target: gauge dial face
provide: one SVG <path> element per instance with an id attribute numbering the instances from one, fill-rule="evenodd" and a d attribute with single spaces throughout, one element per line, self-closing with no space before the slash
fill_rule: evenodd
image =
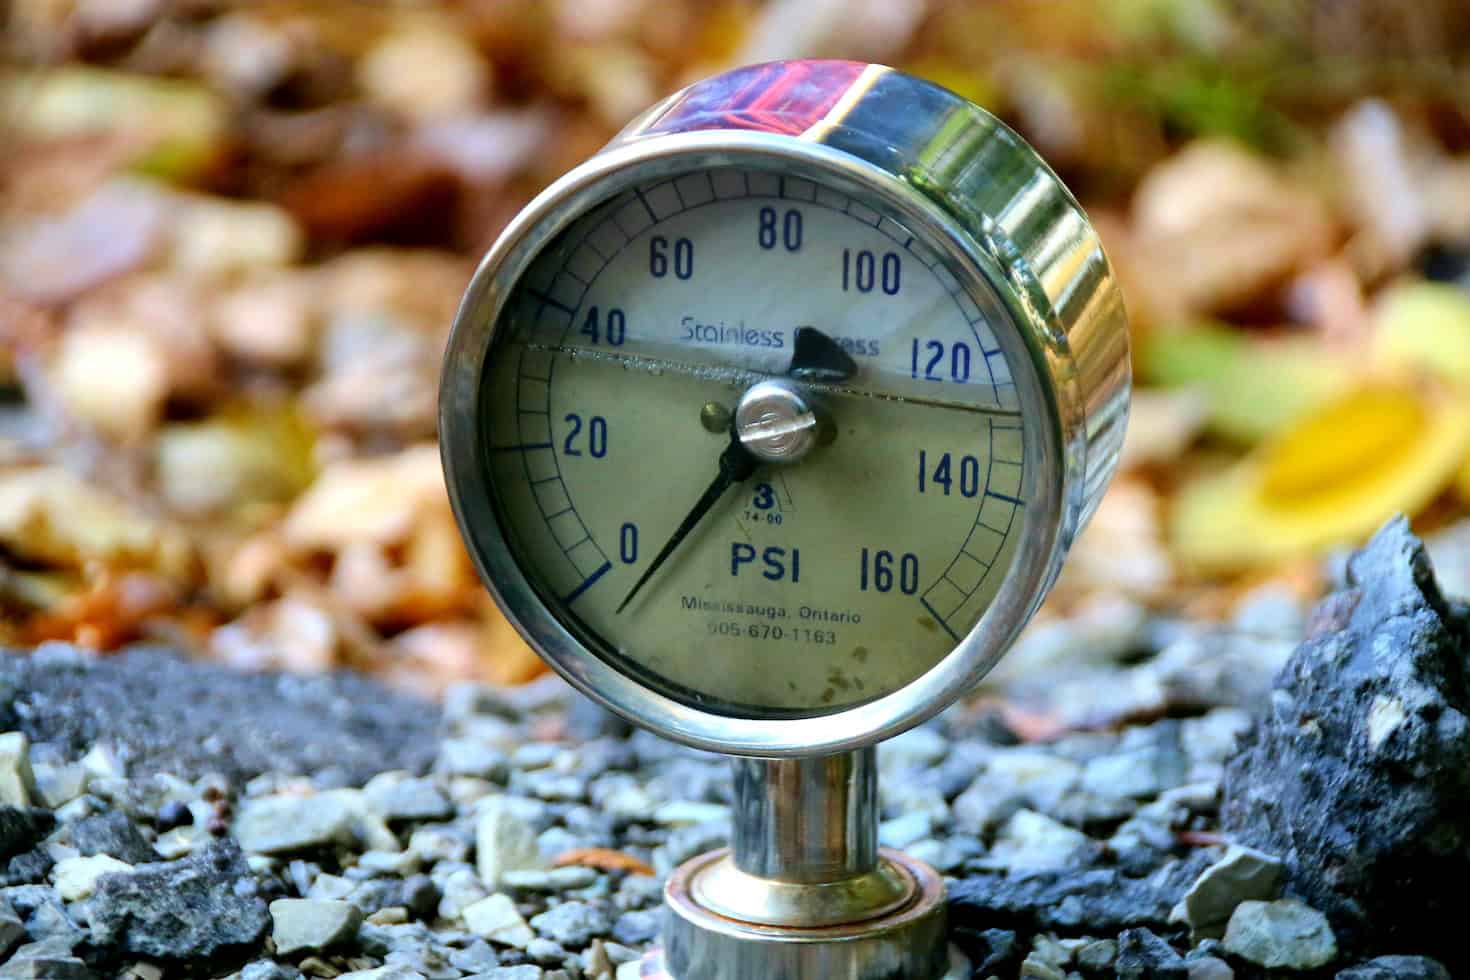
<path id="1" fill-rule="evenodd" d="M 483 375 L 480 408 L 483 458 L 504 536 L 543 602 L 591 651 L 652 688 L 707 711 L 742 717 L 795 717 L 833 713 L 891 693 L 918 678 L 953 650 L 991 604 L 1013 561 L 1037 475 L 1027 463 L 1028 433 L 1013 377 L 1032 368 L 1004 354 L 997 333 L 1015 329 L 978 277 L 961 277 L 894 218 L 823 184 L 764 170 L 731 167 L 694 171 L 627 190 L 574 221 L 534 259 L 505 304 Z M 736 414 L 779 428 L 795 419 L 750 401 L 757 384 L 778 381 L 811 426 L 802 454 L 786 459 L 737 429 Z"/>

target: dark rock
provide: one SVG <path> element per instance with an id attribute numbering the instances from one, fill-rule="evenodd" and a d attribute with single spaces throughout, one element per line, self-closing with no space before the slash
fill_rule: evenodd
<path id="1" fill-rule="evenodd" d="M 0 731 L 21 730 L 35 743 L 54 743 L 67 759 L 79 758 L 100 741 L 114 748 L 131 773 L 165 772 L 190 780 L 214 773 L 240 784 L 266 771 L 308 775 L 339 769 L 357 786 L 384 769 L 427 770 L 436 750 L 439 710 L 423 701 L 397 693 L 365 677 L 344 672 L 317 676 L 238 672 L 213 663 L 182 658 L 157 649 L 133 648 L 116 656 L 69 661 L 55 656 L 27 657 L 0 651 L 0 691 L 14 692 L 0 700 Z"/>
<path id="2" fill-rule="evenodd" d="M 464 948 L 450 951 L 449 955 L 450 965 L 464 973 L 476 974 L 496 968 L 501 963 L 492 946 L 484 940 L 477 939 Z"/>
<path id="3" fill-rule="evenodd" d="M 120 948 L 134 954 L 169 960 L 224 957 L 256 947 L 270 926 L 268 909 L 242 853 L 232 839 L 212 840 L 185 859 L 139 866 L 133 872 L 104 875 L 98 880 L 96 893 L 89 904 L 92 943 L 99 946 Z"/>
<path id="4" fill-rule="evenodd" d="M 529 959 L 534 963 L 544 966 L 558 965 L 567 957 L 567 951 L 558 943 L 549 939 L 537 938 L 527 944 L 525 951 Z"/>
<path id="5" fill-rule="evenodd" d="M 1111 939 L 1090 940 L 1076 950 L 1074 959 L 1077 967 L 1090 974 L 1099 974 L 1113 969 L 1116 964 L 1118 952 L 1118 941 Z"/>
<path id="6" fill-rule="evenodd" d="M 1204 854 L 1172 862 L 1146 878 L 1129 878 L 1114 868 L 1039 872 L 1014 876 L 980 873 L 955 882 L 949 887 L 951 923 L 972 929 L 1005 928 L 1024 932 L 1055 931 L 1067 934 L 1106 934 L 1140 926 L 1168 931 L 1170 912 L 1209 861 Z"/>
<path id="7" fill-rule="evenodd" d="M 45 885 L 25 885 L 3 889 L 0 896 L 11 905 L 24 921 L 26 931 L 32 940 L 49 941 L 62 946 L 69 952 L 82 942 L 85 933 L 71 918 L 55 889 Z"/>
<path id="8" fill-rule="evenodd" d="M 38 848 L 15 856 L 5 863 L 4 870 L 0 872 L 0 887 L 8 887 L 43 882 L 55 863 L 48 851 Z"/>
<path id="9" fill-rule="evenodd" d="M 529 958 L 523 950 L 512 948 L 500 950 L 497 954 L 501 968 L 509 968 L 529 964 Z"/>
<path id="10" fill-rule="evenodd" d="M 49 811 L 37 808 L 23 809 L 10 806 L 0 806 L 0 858 L 8 858 L 31 849 L 54 827 L 55 818 Z"/>
<path id="11" fill-rule="evenodd" d="M 1025 957 L 1026 951 L 1015 932 L 1003 929 L 985 929 L 981 930 L 953 929 L 952 938 L 970 960 L 973 977 L 984 977 L 1014 974 Z"/>
<path id="12" fill-rule="evenodd" d="M 401 907 L 406 908 L 412 918 L 430 920 L 434 918 L 440 902 L 440 891 L 428 875 L 416 874 L 404 879 L 370 879 L 359 884 L 348 898 L 366 917 L 384 908 Z"/>
<path id="13" fill-rule="evenodd" d="M 180 800 L 171 800 L 164 803 L 159 809 L 155 817 L 155 826 L 160 833 L 193 823 L 193 814 L 186 803 Z"/>
<path id="14" fill-rule="evenodd" d="M 360 882 L 346 898 L 365 916 L 371 915 L 384 908 L 396 906 L 401 882 L 390 879 L 371 879 Z"/>
<path id="15" fill-rule="evenodd" d="M 612 928 L 612 938 L 625 946 L 635 947 L 653 941 L 658 934 L 660 927 L 660 912 L 651 911 L 630 911 L 619 916 Z"/>
<path id="16" fill-rule="evenodd" d="M 409 877 L 403 881 L 397 897 L 397 904 L 407 909 L 412 916 L 421 919 L 433 919 L 441 898 L 440 890 L 428 875 L 417 874 Z"/>
<path id="17" fill-rule="evenodd" d="M 1435 960 L 1424 957 L 1410 956 L 1384 956 L 1349 968 L 1336 974 L 1335 980 L 1451 980 L 1451 974 L 1444 966 Z"/>
<path id="18" fill-rule="evenodd" d="M 1470 949 L 1459 941 L 1464 904 L 1460 883 L 1470 875 L 1470 692 L 1465 661 L 1470 651 L 1470 623 L 1448 605 L 1438 589 L 1423 548 L 1403 519 L 1394 519 L 1348 564 L 1346 588 L 1324 602 L 1313 618 L 1307 639 L 1292 655 L 1277 680 L 1269 716 L 1243 737 L 1240 750 L 1227 764 L 1222 818 L 1225 829 L 1240 841 L 1283 857 L 1285 891 L 1327 914 L 1344 950 L 1420 949 L 1438 957 L 1455 973 L 1470 971 Z"/>
<path id="19" fill-rule="evenodd" d="M 567 947 L 581 948 L 587 945 L 593 937 L 609 934 L 612 926 L 604 912 L 590 904 L 577 901 L 568 901 L 554 907 L 530 919 L 530 924 L 538 933 Z"/>
<path id="20" fill-rule="evenodd" d="M 1116 962 L 1116 974 L 1119 980 L 1186 980 L 1190 972 L 1184 960 L 1168 943 L 1147 929 L 1137 928 L 1122 932 L 1118 940 L 1118 954 Z"/>
<path id="21" fill-rule="evenodd" d="M 1226 955 L 1223 944 L 1219 939 L 1207 938 L 1197 943 L 1185 956 L 1186 963 L 1206 958 L 1224 959 Z"/>
<path id="22" fill-rule="evenodd" d="M 0 969 L 0 978 L 33 978 L 37 980 L 94 980 L 95 975 L 82 959 L 71 955 L 70 947 L 52 940 L 44 940 L 20 947 Z"/>
<path id="23" fill-rule="evenodd" d="M 239 976 L 241 980 L 302 980 L 302 975 L 297 969 L 268 960 L 261 960 L 250 964 L 244 967 Z"/>
<path id="24" fill-rule="evenodd" d="M 18 944 L 25 935 L 25 929 L 24 924 L 7 902 L 0 900 L 0 958 L 5 957 L 14 946 Z"/>
<path id="25" fill-rule="evenodd" d="M 918 785 L 936 789 L 947 802 L 952 802 L 978 778 L 993 751 L 992 746 L 974 741 L 953 743 L 949 754 L 939 765 L 922 774 L 918 779 Z"/>
<path id="26" fill-rule="evenodd" d="M 101 854 L 109 855 L 129 864 L 136 865 L 157 862 L 160 858 L 135 825 L 120 811 L 113 810 L 82 819 L 71 827 L 71 839 L 74 846 L 85 856 Z"/>

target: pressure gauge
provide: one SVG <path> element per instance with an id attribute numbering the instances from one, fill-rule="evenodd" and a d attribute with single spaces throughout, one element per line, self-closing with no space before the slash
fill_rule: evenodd
<path id="1" fill-rule="evenodd" d="M 667 880 L 664 949 L 644 962 L 642 976 L 700 980 L 833 976 L 857 980 L 966 975 L 945 951 L 943 880 L 921 861 L 877 847 L 875 742 L 930 717 L 975 684 L 1005 651 L 1040 603 L 1117 466 L 1130 385 L 1123 304 L 1096 235 L 1073 198 L 1035 153 L 991 115 L 944 89 L 877 65 L 800 60 L 745 68 L 693 85 L 649 110 L 599 153 L 543 192 L 504 231 L 473 276 L 448 345 L 440 404 L 441 445 L 450 499 L 476 565 L 506 614 L 549 663 L 581 691 L 635 722 L 680 742 L 736 755 L 733 847 L 689 860 Z"/>
<path id="2" fill-rule="evenodd" d="M 708 749 L 768 757 L 854 749 L 920 722 L 972 686 L 1007 648 L 1042 599 L 1117 463 L 1130 385 L 1122 304 L 1096 235 L 1061 182 L 1017 136 L 988 114 L 941 88 L 879 66 L 808 60 L 749 67 L 697 84 L 650 109 L 601 152 L 546 190 L 512 222 L 480 265 L 458 315 L 447 356 L 439 421 L 451 500 L 480 571 L 509 617 L 556 669 L 592 698 L 666 736 Z"/>

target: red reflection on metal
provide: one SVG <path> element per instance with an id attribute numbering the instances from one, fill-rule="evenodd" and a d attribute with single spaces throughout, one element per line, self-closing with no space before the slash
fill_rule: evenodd
<path id="1" fill-rule="evenodd" d="M 794 60 L 768 63 L 735 70 L 698 85 L 683 95 L 648 131 L 654 133 L 677 129 L 744 129 L 798 136 L 825 117 L 833 109 L 868 66 L 857 62 L 832 60 Z"/>

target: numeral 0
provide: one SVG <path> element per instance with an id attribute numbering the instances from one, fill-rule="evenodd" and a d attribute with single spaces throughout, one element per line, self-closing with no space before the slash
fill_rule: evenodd
<path id="1" fill-rule="evenodd" d="M 637 561 L 638 551 L 638 529 L 634 523 L 628 522 L 621 526 L 619 538 L 619 556 L 621 561 L 626 564 L 632 564 Z"/>
<path id="2" fill-rule="evenodd" d="M 607 437 L 608 429 L 606 419 L 601 416 L 593 416 L 587 420 L 585 445 L 588 453 L 595 458 L 604 458 L 607 452 Z M 584 430 L 583 418 L 578 414 L 569 412 L 563 420 L 571 426 L 570 430 L 564 440 L 563 450 L 565 456 L 580 456 L 584 454 L 578 446 L 578 438 Z"/>
<path id="3" fill-rule="evenodd" d="M 759 231 L 758 240 L 761 248 L 769 250 L 775 248 L 779 240 L 787 252 L 794 252 L 800 250 L 803 236 L 803 221 L 801 212 L 795 209 L 787 210 L 778 223 L 778 211 L 772 207 L 761 207 L 759 214 Z"/>
<path id="4" fill-rule="evenodd" d="M 877 284 L 886 295 L 897 295 L 901 286 L 901 260 L 896 252 L 885 252 L 879 260 L 870 250 L 860 250 L 854 253 L 849 249 L 844 249 L 842 255 L 842 289 L 847 292 L 854 288 L 860 293 L 870 293 Z"/>
<path id="5" fill-rule="evenodd" d="M 650 241 L 649 268 L 652 276 L 659 278 L 666 276 L 671 266 L 676 278 L 683 280 L 691 279 L 693 272 L 693 244 L 688 238 L 678 238 L 671 245 L 664 236 L 653 236 Z M 672 250 L 672 263 L 669 255 Z"/>
<path id="6" fill-rule="evenodd" d="M 903 594 L 912 595 L 918 590 L 919 568 L 917 556 L 910 552 L 897 556 L 886 550 L 871 551 L 863 547 L 860 558 L 860 591 L 890 592 L 895 584 L 894 564 L 897 564 L 897 586 Z"/>

